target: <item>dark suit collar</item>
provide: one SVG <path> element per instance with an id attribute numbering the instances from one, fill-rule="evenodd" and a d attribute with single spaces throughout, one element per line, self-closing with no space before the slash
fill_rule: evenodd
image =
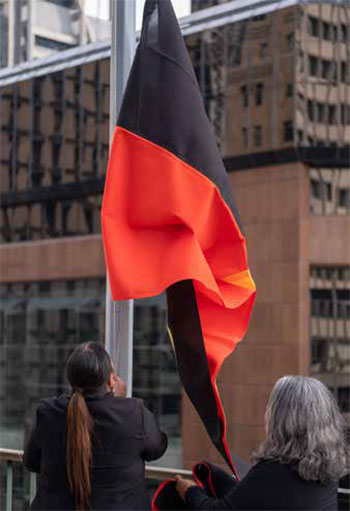
<path id="1" fill-rule="evenodd" d="M 102 399 L 106 397 L 113 396 L 113 393 L 105 383 L 101 387 L 93 389 L 88 389 L 84 390 L 83 395 L 86 400 L 97 400 Z"/>
<path id="2" fill-rule="evenodd" d="M 112 397 L 114 396 L 113 392 L 109 390 L 105 390 L 104 392 L 93 392 L 89 393 L 87 392 L 83 394 L 85 399 L 90 401 L 103 399 L 106 398 Z"/>

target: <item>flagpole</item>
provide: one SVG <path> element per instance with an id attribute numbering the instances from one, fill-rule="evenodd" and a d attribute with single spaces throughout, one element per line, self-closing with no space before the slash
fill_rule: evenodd
<path id="1" fill-rule="evenodd" d="M 121 105 L 122 97 L 134 55 L 136 38 L 135 22 L 136 18 L 135 0 L 111 0 L 111 17 L 112 25 L 110 71 L 110 144 Z M 133 300 L 114 302 L 111 297 L 109 281 L 107 273 L 106 284 L 105 336 L 105 347 L 112 357 L 117 374 L 123 378 L 127 387 L 127 396 L 131 396 L 132 392 L 133 335 Z"/>

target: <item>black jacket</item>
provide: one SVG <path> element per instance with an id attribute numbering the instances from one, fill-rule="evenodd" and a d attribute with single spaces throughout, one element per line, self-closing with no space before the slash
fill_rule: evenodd
<path id="1" fill-rule="evenodd" d="M 85 397 L 88 408 L 94 420 L 94 431 L 92 437 L 92 450 L 93 458 L 91 472 L 92 495 L 90 501 L 92 510 L 139 510 L 150 509 L 150 500 L 145 481 L 145 461 L 153 460 L 162 456 L 167 446 L 167 436 L 159 430 L 152 412 L 145 408 L 141 399 L 114 397 L 111 391 L 104 395 Z M 31 510 L 75 510 L 74 500 L 70 492 L 66 472 L 66 414 L 69 401 L 69 394 L 41 400 L 36 414 L 36 424 L 31 433 L 24 454 L 24 464 L 28 470 L 40 473 L 38 491 L 31 505 Z"/>
<path id="2" fill-rule="evenodd" d="M 200 487 L 191 487 L 186 493 L 185 498 L 188 508 L 192 510 L 252 510 L 256 511 L 269 510 L 283 511 L 288 510 L 323 510 L 332 511 L 337 510 L 337 483 L 325 485 L 318 482 L 303 480 L 291 466 L 274 462 L 261 461 L 253 467 L 239 483 L 232 483 L 232 489 L 222 498 L 217 499 L 207 496 Z"/>

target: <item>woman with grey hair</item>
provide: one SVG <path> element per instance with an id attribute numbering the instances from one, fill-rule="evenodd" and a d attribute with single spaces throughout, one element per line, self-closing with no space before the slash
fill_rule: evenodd
<path id="1" fill-rule="evenodd" d="M 348 463 L 345 436 L 345 423 L 334 399 L 329 390 L 319 381 L 313 378 L 298 376 L 285 376 L 277 381 L 271 393 L 265 414 L 266 438 L 253 456 L 254 465 L 245 477 L 238 483 L 233 483 L 232 488 L 223 498 L 211 498 L 198 486 L 177 476 L 176 483 L 177 491 L 187 504 L 188 509 L 199 510 L 337 510 L 337 487 L 339 479 L 347 472 Z"/>

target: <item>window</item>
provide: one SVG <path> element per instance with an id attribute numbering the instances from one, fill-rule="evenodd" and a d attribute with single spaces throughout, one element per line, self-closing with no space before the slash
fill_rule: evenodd
<path id="1" fill-rule="evenodd" d="M 315 198 L 321 198 L 321 190 L 320 181 L 315 179 L 311 179 L 310 181 L 311 191 L 311 196 Z"/>
<path id="2" fill-rule="evenodd" d="M 346 111 L 346 105 L 342 104 L 341 103 L 340 110 L 340 121 L 342 125 L 346 125 L 347 118 Z"/>
<path id="3" fill-rule="evenodd" d="M 310 267 L 310 294 L 311 316 L 310 326 L 311 360 L 310 374 L 327 384 L 332 384 L 331 390 L 337 400 L 342 412 L 349 413 L 350 405 L 348 380 L 350 375 L 350 368 L 348 362 L 349 331 L 345 320 L 349 318 L 350 307 L 349 292 L 349 277 L 341 277 L 339 271 L 340 267 L 334 266 L 330 267 Z"/>
<path id="4" fill-rule="evenodd" d="M 317 103 L 317 120 L 318 122 L 323 123 L 325 120 L 325 105 L 321 103 Z"/>
<path id="5" fill-rule="evenodd" d="M 260 147 L 262 144 L 262 130 L 261 126 L 254 126 L 254 146 L 256 147 Z"/>
<path id="6" fill-rule="evenodd" d="M 291 120 L 290 120 L 283 122 L 283 132 L 284 140 L 285 142 L 294 140 L 293 139 L 293 124 Z"/>
<path id="7" fill-rule="evenodd" d="M 248 131 L 246 127 L 243 127 L 242 130 L 242 144 L 244 148 L 247 148 L 248 146 Z"/>
<path id="8" fill-rule="evenodd" d="M 232 64 L 236 66 L 240 65 L 241 63 L 242 50 L 242 46 L 239 44 L 235 46 L 233 50 L 233 57 Z"/>
<path id="9" fill-rule="evenodd" d="M 104 114 L 108 107 L 108 60 L 102 59 L 90 64 L 70 68 L 67 73 L 59 70 L 42 76 L 32 78 L 19 96 L 14 86 L 8 88 L 8 102 L 18 103 L 18 121 L 14 127 L 9 107 L 6 114 L 3 108 L 0 115 L 4 131 L 1 134 L 1 144 L 9 144 L 9 154 L 13 153 L 1 170 L 4 176 L 3 193 L 14 192 L 20 189 L 30 196 L 35 195 L 31 208 L 24 207 L 20 202 L 7 215 L 0 233 L 1 240 L 7 242 L 37 240 L 49 237 L 74 236 L 100 232 L 100 212 L 102 193 L 84 190 L 84 200 L 75 197 L 72 193 L 70 184 L 73 180 L 78 188 L 85 180 L 96 179 L 96 186 L 106 167 L 108 156 L 108 117 Z M 22 134 L 25 134 L 28 145 L 31 149 L 32 162 L 31 169 L 22 162 L 13 142 Z M 45 185 L 47 202 L 36 196 L 35 189 Z M 43 114 L 42 105 L 46 105 L 45 116 L 51 119 L 49 130 Z M 22 169 L 18 177 L 11 171 L 13 167 Z M 68 187 L 64 195 L 59 192 L 61 184 Z M 75 164 L 75 153 L 78 161 L 79 169 Z M 88 141 L 86 132 L 88 127 L 90 132 Z M 79 109 L 83 102 L 85 108 Z"/>
<path id="10" fill-rule="evenodd" d="M 350 105 L 342 104 L 341 105 L 341 124 L 344 125 L 349 125 L 350 123 Z"/>
<path id="11" fill-rule="evenodd" d="M 330 24 L 326 22 L 322 22 L 322 29 L 323 39 L 327 40 L 331 40 L 331 26 Z"/>
<path id="12" fill-rule="evenodd" d="M 248 87 L 245 85 L 240 88 L 241 96 L 241 103 L 243 107 L 247 107 L 249 103 L 249 98 Z"/>
<path id="13" fill-rule="evenodd" d="M 318 74 L 318 60 L 317 58 L 313 56 L 309 56 L 309 72 L 311 76 L 317 76 Z"/>
<path id="14" fill-rule="evenodd" d="M 291 33 L 286 36 L 286 41 L 287 51 L 292 51 L 294 47 L 294 33 Z"/>
<path id="15" fill-rule="evenodd" d="M 18 442 L 18 448 L 22 447 L 23 430 L 24 422 L 31 416 L 38 399 L 55 393 L 59 394 L 68 389 L 65 373 L 65 365 L 68 355 L 81 339 L 104 343 L 104 317 L 105 279 L 96 279 L 96 287 L 91 286 L 91 281 L 86 279 L 76 281 L 74 297 L 68 295 L 63 281 L 49 282 L 45 281 L 22 284 L 11 284 L 0 289 L 4 300 L 0 306 L 3 314 L 4 340 L 0 365 L 2 375 L 1 416 L 1 425 L 8 424 L 7 428 L 2 429 L 1 440 L 2 447 L 10 447 L 14 435 Z M 14 308 L 4 307 L 8 301 L 13 302 Z M 26 346 L 30 346 L 30 354 L 27 350 Z M 18 392 L 18 388 L 23 388 L 23 392 Z"/>
<path id="16" fill-rule="evenodd" d="M 268 51 L 268 43 L 265 42 L 260 44 L 259 53 L 260 60 L 261 59 L 265 59 L 267 57 Z"/>
<path id="17" fill-rule="evenodd" d="M 311 190 L 310 197 L 311 212 L 315 215 L 337 215 L 341 216 L 348 215 L 350 207 L 350 193 L 349 172 L 349 168 L 341 169 L 317 168 L 319 169 L 311 169 L 310 182 L 310 186 Z M 331 147 L 328 141 L 326 146 Z"/>
<path id="18" fill-rule="evenodd" d="M 340 71 L 341 76 L 340 78 L 341 82 L 345 83 L 349 83 L 349 67 L 347 63 L 345 62 L 341 62 Z"/>
<path id="19" fill-rule="evenodd" d="M 341 24 L 341 41 L 345 43 L 349 42 L 348 41 L 348 28 L 346 24 Z"/>
<path id="20" fill-rule="evenodd" d="M 315 366 L 319 365 L 323 370 L 327 366 L 328 346 L 324 339 L 312 339 L 311 348 L 311 366 Z M 319 304 L 313 300 L 312 305 L 312 317 L 321 317 L 319 310 Z"/>
<path id="21" fill-rule="evenodd" d="M 337 196 L 338 201 L 338 205 L 343 208 L 349 208 L 350 206 L 350 189 L 346 188 L 339 188 L 338 191 L 338 198 Z"/>
<path id="22" fill-rule="evenodd" d="M 350 410 L 350 389 L 345 387 L 341 387 L 343 388 L 337 388 L 334 393 L 336 393 L 337 397 L 338 404 L 341 412 L 344 414 L 349 414 Z"/>
<path id="23" fill-rule="evenodd" d="M 321 64 L 321 74 L 322 78 L 327 79 L 331 78 L 330 77 L 331 66 L 331 62 L 327 60 L 322 59 Z"/>
<path id="24" fill-rule="evenodd" d="M 337 83 L 338 79 L 338 67 L 336 62 L 334 61 L 332 61 L 331 64 L 331 80 L 335 83 Z"/>
<path id="25" fill-rule="evenodd" d="M 255 93 L 255 99 L 256 105 L 261 105 L 263 100 L 263 84 L 264 83 L 260 82 L 256 84 Z"/>
<path id="26" fill-rule="evenodd" d="M 286 86 L 286 97 L 293 97 L 294 87 L 293 88 L 293 83 L 288 83 Z"/>
<path id="27" fill-rule="evenodd" d="M 64 281 L 36 282 L 1 285 L 2 300 L 0 306 L 3 341 L 0 364 L 2 391 L 0 398 L 1 438 L 1 447 L 11 447 L 22 448 L 24 423 L 32 416 L 33 409 L 40 398 L 69 391 L 65 374 L 66 359 L 74 347 L 82 341 L 94 341 L 104 345 L 104 322 L 105 278 Z M 136 300 L 134 305 L 133 346 L 133 395 L 144 400 L 157 415 L 161 425 L 167 430 L 175 458 L 174 463 L 180 467 L 181 453 L 181 389 L 172 348 L 166 332 L 166 299 L 164 294 L 150 299 Z M 162 393 L 156 392 L 161 387 Z"/>
<path id="28" fill-rule="evenodd" d="M 314 37 L 318 37 L 319 35 L 319 21 L 317 18 L 310 16 L 309 17 L 309 34 Z"/>
<path id="29" fill-rule="evenodd" d="M 307 108 L 308 116 L 311 121 L 314 121 L 314 108 L 313 110 L 314 105 L 313 101 L 309 100 L 307 102 Z"/>
<path id="30" fill-rule="evenodd" d="M 328 201 L 332 201 L 332 184 L 329 182 L 322 182 L 319 180 L 315 179 L 311 179 L 310 181 L 311 191 L 311 197 L 319 199 L 323 198 Z"/>
<path id="31" fill-rule="evenodd" d="M 309 16 L 308 21 L 308 30 L 309 34 L 313 37 L 321 37 L 325 40 L 332 40 L 336 42 L 341 42 L 346 43 L 348 39 L 348 28 L 346 24 L 342 23 L 340 26 L 340 30 L 338 32 L 338 26 L 335 24 L 331 24 L 327 22 L 323 21 L 323 22 L 317 18 L 313 16 Z"/>
<path id="32" fill-rule="evenodd" d="M 335 105 L 328 105 L 328 123 L 331 125 L 335 124 L 336 118 L 336 109 Z"/>
<path id="33" fill-rule="evenodd" d="M 338 29 L 336 25 L 333 25 L 332 28 L 332 40 L 335 42 L 339 41 L 338 40 Z"/>

